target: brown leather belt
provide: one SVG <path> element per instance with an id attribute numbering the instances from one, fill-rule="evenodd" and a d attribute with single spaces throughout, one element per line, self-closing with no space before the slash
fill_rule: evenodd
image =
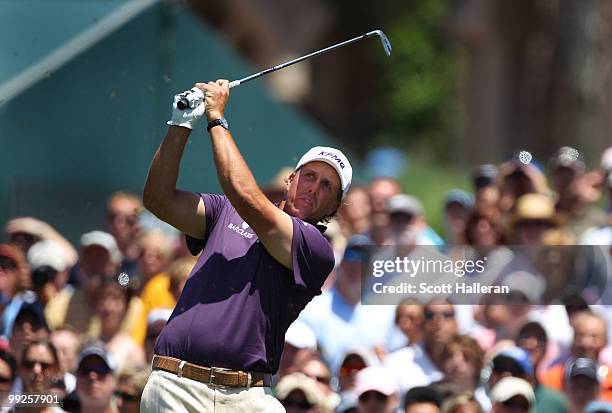
<path id="1" fill-rule="evenodd" d="M 183 377 L 198 381 L 209 385 L 229 387 L 270 387 L 272 382 L 272 378 L 270 374 L 258 372 L 253 372 L 235 371 L 221 368 L 205 367 L 197 365 L 178 359 L 164 356 L 154 355 L 152 364 L 153 368 L 163 370 L 175 374 L 179 377 Z"/>

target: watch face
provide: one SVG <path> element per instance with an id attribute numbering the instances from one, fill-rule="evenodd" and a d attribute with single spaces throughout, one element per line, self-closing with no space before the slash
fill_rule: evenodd
<path id="1" fill-rule="evenodd" d="M 220 120 L 220 124 L 226 129 L 229 129 L 227 120 L 225 118 L 221 118 Z"/>

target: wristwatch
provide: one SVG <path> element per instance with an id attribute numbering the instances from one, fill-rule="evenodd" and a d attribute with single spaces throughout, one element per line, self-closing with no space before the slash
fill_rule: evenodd
<path id="1" fill-rule="evenodd" d="M 221 126 L 227 130 L 229 130 L 229 126 L 227 121 L 224 117 L 220 117 L 222 118 L 215 119 L 209 122 L 207 127 L 207 131 L 210 132 L 211 129 L 216 126 Z"/>

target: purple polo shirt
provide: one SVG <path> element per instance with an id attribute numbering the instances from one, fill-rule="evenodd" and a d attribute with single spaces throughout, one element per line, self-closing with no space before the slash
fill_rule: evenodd
<path id="1" fill-rule="evenodd" d="M 286 330 L 312 298 L 321 293 L 321 287 L 335 264 L 331 246 L 316 227 L 293 216 L 292 271 L 283 266 L 268 253 L 254 232 L 238 214 L 224 195 L 202 194 L 205 205 L 207 230 L 204 249 L 192 271 L 170 319 L 158 338 L 155 354 L 173 357 L 204 366 L 273 373 L 277 371 L 283 347 Z"/>

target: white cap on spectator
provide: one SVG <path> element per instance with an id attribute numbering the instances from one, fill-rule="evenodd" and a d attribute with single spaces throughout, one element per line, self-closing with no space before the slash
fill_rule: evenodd
<path id="1" fill-rule="evenodd" d="M 171 315 L 173 310 L 165 308 L 155 308 L 150 311 L 147 316 L 147 327 L 159 321 L 163 321 L 167 322 Z"/>
<path id="2" fill-rule="evenodd" d="M 107 250 L 111 259 L 115 263 L 120 263 L 122 259 L 122 255 L 119 249 L 115 239 L 111 234 L 101 231 L 92 231 L 82 235 L 81 240 L 81 244 L 82 248 L 86 248 L 95 245 L 100 246 Z"/>
<path id="3" fill-rule="evenodd" d="M 523 396 L 532 406 L 535 400 L 535 395 L 532 387 L 526 380 L 515 377 L 505 377 L 500 380 L 493 388 L 491 392 L 491 400 L 494 402 L 505 402 L 517 396 Z"/>
<path id="4" fill-rule="evenodd" d="M 317 339 L 315 334 L 311 328 L 303 322 L 299 320 L 295 320 L 289 327 L 286 333 L 285 337 L 285 341 L 294 347 L 301 349 L 317 350 Z"/>
<path id="5" fill-rule="evenodd" d="M 355 393 L 358 397 L 367 392 L 368 391 L 377 391 L 387 396 L 391 396 L 399 391 L 398 385 L 393 376 L 392 372 L 383 367 L 377 366 L 371 366 L 363 369 L 357 373 L 355 383 Z"/>
<path id="6" fill-rule="evenodd" d="M 59 272 L 65 271 L 69 264 L 65 259 L 64 252 L 59 244 L 50 240 L 44 240 L 36 243 L 28 250 L 27 259 L 32 271 L 34 271 L 44 266 L 48 266 Z"/>

